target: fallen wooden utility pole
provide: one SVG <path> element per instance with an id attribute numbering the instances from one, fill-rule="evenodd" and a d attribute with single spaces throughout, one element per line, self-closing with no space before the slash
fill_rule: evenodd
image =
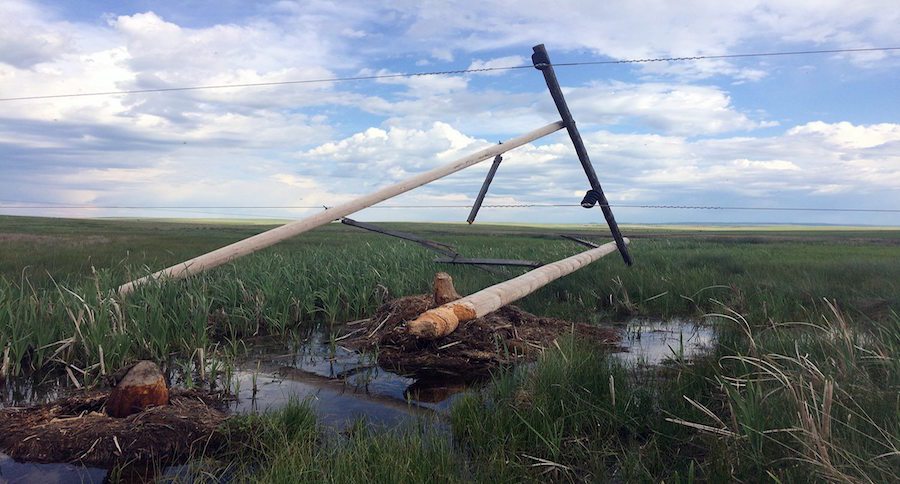
<path id="1" fill-rule="evenodd" d="M 240 257 L 270 246 L 279 242 L 346 216 L 403 193 L 461 170 L 562 129 L 564 125 L 560 120 L 548 125 L 497 145 L 421 174 L 373 193 L 325 210 L 317 214 L 270 230 L 224 247 L 122 285 L 118 289 L 119 294 L 126 295 L 132 292 L 137 286 L 162 278 L 183 278 L 218 266 Z"/>
<path id="2" fill-rule="evenodd" d="M 557 279 L 576 271 L 608 254 L 617 250 L 616 242 L 610 242 L 558 261 L 541 266 L 520 276 L 484 289 L 468 296 L 427 311 L 408 323 L 408 331 L 415 336 L 427 339 L 436 339 L 452 333 L 457 327 L 459 322 L 471 320 L 485 315 L 521 298 Z M 623 243 L 628 244 L 629 240 L 623 237 Z"/>

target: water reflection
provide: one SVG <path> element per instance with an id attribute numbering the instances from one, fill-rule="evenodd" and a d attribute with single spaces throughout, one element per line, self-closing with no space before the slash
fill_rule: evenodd
<path id="1" fill-rule="evenodd" d="M 41 464 L 17 462 L 5 454 L 0 453 L 0 482 L 13 484 L 26 483 L 64 484 L 99 483 L 103 482 L 107 474 L 105 469 L 92 468 L 69 464 Z"/>
<path id="2" fill-rule="evenodd" d="M 262 345 L 253 349 L 249 358 L 238 367 L 233 386 L 236 398 L 231 407 L 236 412 L 257 412 L 281 407 L 291 400 L 308 398 L 322 421 L 327 425 L 342 428 L 364 417 L 371 424 L 393 425 L 448 409 L 455 396 L 466 389 L 465 381 L 448 382 L 444 380 L 420 381 L 381 368 L 375 364 L 373 357 L 322 341 L 321 336 L 313 336 L 308 341 L 285 352 L 285 346 Z"/>
<path id="3" fill-rule="evenodd" d="M 699 355 L 710 348 L 715 340 L 715 333 L 712 327 L 701 325 L 694 321 L 677 319 L 668 321 L 636 320 L 630 321 L 627 326 L 621 344 L 627 351 L 613 354 L 623 362 L 641 365 L 657 365 L 669 360 L 684 361 Z"/>

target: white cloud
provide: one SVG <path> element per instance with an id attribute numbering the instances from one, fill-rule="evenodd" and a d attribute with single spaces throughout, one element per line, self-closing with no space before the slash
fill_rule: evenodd
<path id="1" fill-rule="evenodd" d="M 313 167 L 316 172 L 323 174 L 355 176 L 363 177 L 369 182 L 385 183 L 402 179 L 418 171 L 422 171 L 486 147 L 487 143 L 467 136 L 445 123 L 436 122 L 427 130 L 394 126 L 387 129 L 371 128 L 336 142 L 326 143 L 297 155 L 297 159 L 306 167 Z"/>
<path id="2" fill-rule="evenodd" d="M 395 5 L 414 12 L 407 36 L 421 42 L 439 43 L 447 48 L 470 52 L 541 43 L 546 43 L 550 51 L 587 49 L 617 59 L 726 54 L 754 50 L 749 46 L 810 44 L 833 47 L 857 47 L 869 45 L 896 45 L 900 38 L 900 11 L 893 0 L 860 0 L 850 5 L 840 0 L 809 0 L 785 2 L 693 0 L 678 2 L 659 0 L 636 2 L 626 0 L 603 2 L 588 0 L 564 0 L 555 2 L 549 10 L 545 2 L 535 0 L 517 1 L 514 8 L 502 0 L 490 0 L 462 6 L 459 2 L 416 2 L 409 0 Z M 755 79 L 762 75 L 759 68 L 721 60 L 679 64 L 648 64 L 647 72 L 668 73 L 692 77 L 705 77 L 722 74 L 740 79 Z"/>
<path id="3" fill-rule="evenodd" d="M 795 163 L 784 160 L 759 160 L 739 159 L 734 161 L 734 163 L 737 167 L 745 169 L 756 169 L 778 171 L 799 171 L 800 169 Z"/>
<path id="4" fill-rule="evenodd" d="M 765 137 L 739 137 L 690 141 L 683 138 L 637 135 L 619 135 L 607 132 L 594 133 L 589 136 L 591 154 L 609 165 L 609 173 L 629 186 L 666 190 L 675 199 L 679 192 L 711 192 L 717 190 L 776 200 L 790 193 L 812 195 L 849 191 L 857 193 L 858 198 L 877 190 L 893 190 L 900 185 L 900 154 L 887 142 L 876 145 L 847 143 L 845 134 L 852 131 L 859 140 L 886 139 L 885 133 L 894 133 L 900 126 L 895 124 L 861 125 L 816 122 L 787 130 L 784 134 Z"/>
<path id="5" fill-rule="evenodd" d="M 633 118 L 653 129 L 672 134 L 687 135 L 712 134 L 733 131 L 749 130 L 761 127 L 770 127 L 777 123 L 754 121 L 734 108 L 727 93 L 716 87 L 682 84 L 649 83 L 633 84 L 615 81 L 606 83 L 594 83 L 584 87 L 566 89 L 566 95 L 570 103 L 579 112 L 579 119 L 601 124 L 615 124 L 624 119 Z"/>
<path id="6" fill-rule="evenodd" d="M 70 22 L 31 2 L 9 0 L 0 4 L 2 17 L 18 19 L 0 33 L 0 92 L 8 96 L 288 81 L 355 74 L 386 74 L 404 71 L 418 59 L 439 71 L 455 59 L 474 69 L 526 64 L 529 45 L 546 41 L 555 61 L 601 55 L 619 58 L 728 53 L 737 51 L 897 44 L 898 11 L 884 2 L 720 2 L 609 2 L 565 1 L 550 8 L 531 0 L 503 9 L 494 1 L 468 4 L 398 1 L 379 4 L 283 1 L 253 9 L 259 14 L 226 22 L 185 23 L 151 11 L 111 15 L 107 24 Z M 365 84 L 329 83 L 8 102 L 0 119 L 0 190 L 4 197 L 85 203 L 241 205 L 333 203 L 406 177 L 546 123 L 558 116 L 538 74 L 530 70 L 505 72 L 503 77 L 456 75 L 403 77 Z M 762 106 L 736 105 L 728 86 L 715 85 L 716 76 L 727 76 L 726 83 L 753 82 L 778 73 L 765 62 L 713 60 L 648 66 L 615 66 L 615 81 L 589 82 L 593 71 L 581 70 L 563 76 L 563 87 L 612 201 L 713 201 L 724 196 L 787 203 L 793 196 L 819 199 L 877 192 L 878 202 L 900 202 L 890 191 L 900 185 L 900 125 L 810 121 L 778 133 L 754 130 L 778 126 Z M 503 202 L 575 202 L 587 186 L 568 139 L 561 133 L 506 155 L 489 197 Z M 406 196 L 417 203 L 470 200 L 483 179 L 486 163 Z M 893 55 L 836 57 L 863 67 L 890 66 Z"/>
<path id="7" fill-rule="evenodd" d="M 315 62 L 327 63 L 332 53 L 323 42 L 317 42 L 315 30 L 301 30 L 299 35 L 263 21 L 251 21 L 244 25 L 229 24 L 195 29 L 183 28 L 151 12 L 111 17 L 106 28 L 76 25 L 41 17 L 40 9 L 22 10 L 24 26 L 38 22 L 51 32 L 63 32 L 77 40 L 53 58 L 27 69 L 0 64 L 0 90 L 22 96 L 62 93 L 83 93 L 138 89 L 267 82 L 333 76 L 332 71 L 318 66 Z M 48 149 L 127 150 L 168 151 L 179 145 L 208 145 L 263 149 L 281 145 L 290 150 L 321 143 L 333 134 L 326 117 L 297 111 L 302 107 L 343 97 L 329 83 L 249 89 L 229 89 L 140 94 L 121 96 L 81 97 L 7 102 L 0 124 L 0 138 L 18 146 Z M 299 58 L 296 54 L 299 45 L 309 46 L 318 52 Z M 97 159 L 87 154 L 82 160 Z"/>
<path id="8" fill-rule="evenodd" d="M 821 138 L 824 141 L 842 148 L 870 148 L 883 145 L 892 142 L 900 142 L 900 125 L 891 123 L 885 123 L 867 126 L 856 126 L 846 121 L 832 124 L 817 121 L 793 128 L 788 133 L 797 136 L 809 135 Z"/>
<path id="9" fill-rule="evenodd" d="M 0 16 L 3 20 L 4 25 L 0 32 L 0 62 L 21 69 L 28 69 L 33 68 L 39 64 L 51 61 L 70 50 L 72 41 L 71 26 L 61 23 L 55 25 L 41 18 L 41 11 L 29 2 L 17 0 L 4 0 L 0 5 Z"/>
<path id="10" fill-rule="evenodd" d="M 728 93 L 714 86 L 661 83 L 631 83 L 612 81 L 562 88 L 579 125 L 622 125 L 686 136 L 692 136 L 750 130 L 778 125 L 774 121 L 753 119 L 733 106 Z M 359 107 L 370 112 L 391 117 L 407 125 L 426 125 L 437 119 L 444 120 L 465 131 L 519 133 L 530 130 L 559 116 L 547 92 L 515 92 L 467 89 L 463 76 L 430 77 L 391 79 L 384 82 L 407 85 L 408 89 L 398 101 L 371 97 L 360 101 Z"/>
<path id="11" fill-rule="evenodd" d="M 789 129 L 785 134 L 759 138 L 740 137 L 693 141 L 680 137 L 652 135 L 625 135 L 602 131 L 585 134 L 602 179 L 611 184 L 610 199 L 651 202 L 658 201 L 674 203 L 690 191 L 696 196 L 726 190 L 738 196 L 776 199 L 786 193 L 817 195 L 852 190 L 861 193 L 874 189 L 891 189 L 900 183 L 900 156 L 888 150 L 877 153 L 879 163 L 872 163 L 870 152 L 859 147 L 846 146 L 839 151 L 823 145 L 818 135 L 801 134 Z M 388 130 L 370 129 L 335 143 L 325 144 L 301 155 L 307 166 L 330 166 L 337 170 L 365 174 L 366 179 L 387 183 L 400 174 L 405 177 L 487 145 L 486 141 L 473 139 L 444 124 L 435 124 L 429 131 L 394 128 Z M 586 187 L 579 165 L 566 142 L 527 146 L 506 154 L 491 192 L 493 196 L 510 197 L 522 201 L 564 202 Z M 477 169 L 458 175 L 436 186 L 443 187 L 440 193 L 471 196 L 480 184 L 483 170 Z M 853 126 L 860 132 L 879 132 L 884 126 Z"/>
<path id="12" fill-rule="evenodd" d="M 390 77 L 376 80 L 378 83 L 385 84 L 401 85 L 406 87 L 407 91 L 402 94 L 406 97 L 415 98 L 422 98 L 432 96 L 441 96 L 460 91 L 465 91 L 468 85 L 467 79 L 461 76 L 445 75 L 423 75 L 421 76 L 408 76 Z M 359 74 L 365 76 L 371 75 L 386 76 L 394 76 L 400 73 L 384 70 L 374 71 L 364 70 Z"/>
<path id="13" fill-rule="evenodd" d="M 467 68 L 468 70 L 491 69 L 499 69 L 511 67 L 516 67 L 524 65 L 530 65 L 530 61 L 528 61 L 522 56 L 514 55 L 490 59 L 488 60 L 475 59 Z M 504 72 L 497 70 L 493 71 L 490 71 L 478 73 L 480 75 L 500 75 Z"/>

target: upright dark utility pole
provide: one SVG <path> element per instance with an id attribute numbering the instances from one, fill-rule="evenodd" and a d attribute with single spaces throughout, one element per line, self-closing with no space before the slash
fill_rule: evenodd
<path id="1" fill-rule="evenodd" d="M 627 265 L 632 265 L 633 262 L 608 202 L 604 194 L 577 127 L 567 105 L 548 55 L 545 46 L 541 44 L 533 47 L 532 61 L 535 68 L 541 71 L 564 124 L 573 143 L 575 150 L 602 210 L 621 256 Z"/>
<path id="2" fill-rule="evenodd" d="M 487 174 L 486 178 L 474 203 L 467 219 L 468 225 L 473 223 L 482 204 L 491 183 L 502 160 L 502 155 L 497 155 L 494 159 L 492 164 Z"/>

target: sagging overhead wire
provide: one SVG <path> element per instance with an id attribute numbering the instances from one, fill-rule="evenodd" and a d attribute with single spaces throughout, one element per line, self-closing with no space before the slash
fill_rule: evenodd
<path id="1" fill-rule="evenodd" d="M 418 72 L 323 78 L 247 83 L 223 84 L 107 91 L 80 93 L 68 93 L 0 98 L 0 102 L 103 96 L 221 89 L 263 87 L 286 85 L 358 81 L 442 75 L 452 75 L 533 68 L 531 64 L 514 66 L 474 68 L 440 71 Z M 829 49 L 748 53 L 668 57 L 588 61 L 553 63 L 552 67 L 567 67 L 597 65 L 632 64 L 670 62 L 677 62 L 762 57 L 854 53 L 899 51 L 900 47 L 873 47 L 867 48 Z"/>

